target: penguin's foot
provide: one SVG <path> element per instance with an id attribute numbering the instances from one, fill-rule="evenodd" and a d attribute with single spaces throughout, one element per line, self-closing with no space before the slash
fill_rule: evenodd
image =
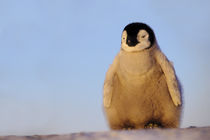
<path id="1" fill-rule="evenodd" d="M 159 123 L 154 122 L 150 122 L 148 123 L 143 127 L 146 129 L 151 129 L 158 128 L 162 128 L 162 125 Z"/>
<path id="2" fill-rule="evenodd" d="M 129 130 L 127 131 L 132 130 L 135 128 L 133 127 L 127 127 L 122 129 L 123 130 Z"/>
<path id="3" fill-rule="evenodd" d="M 128 120 L 127 120 L 123 123 L 122 128 L 124 130 L 131 130 L 135 129 L 135 125 L 131 122 Z"/>

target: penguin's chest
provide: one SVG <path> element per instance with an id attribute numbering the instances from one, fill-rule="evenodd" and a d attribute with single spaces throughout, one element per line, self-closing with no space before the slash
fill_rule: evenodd
<path id="1" fill-rule="evenodd" d="M 135 54 L 126 54 L 121 56 L 120 58 L 118 75 L 120 82 L 125 89 L 132 90 L 138 90 L 139 92 L 139 89 L 144 90 L 145 88 L 149 88 L 148 86 L 155 84 L 155 83 L 158 79 L 160 76 L 162 72 L 159 65 L 157 64 L 155 60 L 149 53 L 141 54 L 142 53 L 138 54 L 139 53 Z"/>
<path id="2" fill-rule="evenodd" d="M 168 94 L 167 86 L 165 80 L 165 78 L 161 69 L 160 65 L 156 62 L 154 58 L 148 55 L 144 56 L 139 55 L 141 56 L 136 57 L 130 56 L 126 58 L 124 55 L 120 60 L 120 65 L 119 69 L 117 73 L 117 77 L 118 83 L 115 89 L 113 98 L 114 106 L 119 112 L 124 112 L 123 116 L 125 116 L 124 120 L 125 119 L 128 118 L 130 119 L 134 117 L 134 120 L 139 120 L 133 116 L 142 116 L 142 114 L 146 114 L 143 118 L 151 117 L 152 114 L 159 115 L 155 113 L 156 108 L 159 104 L 160 103 L 162 98 L 159 98 L 159 96 L 163 97 Z M 168 96 L 166 96 L 167 98 L 168 100 Z M 129 61 L 127 60 L 130 59 Z M 160 93 L 162 94 L 157 94 Z"/>
<path id="3" fill-rule="evenodd" d="M 154 58 L 148 53 L 135 53 L 131 54 L 122 54 L 120 57 L 120 70 L 126 74 L 137 75 L 142 75 L 149 71 L 154 64 L 155 62 Z"/>

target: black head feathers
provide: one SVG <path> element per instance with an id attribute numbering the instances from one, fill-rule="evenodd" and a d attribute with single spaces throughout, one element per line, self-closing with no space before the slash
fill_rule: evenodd
<path id="1" fill-rule="evenodd" d="M 131 23 L 127 25 L 124 29 L 127 33 L 128 38 L 132 39 L 132 43 L 134 44 L 131 44 L 132 46 L 137 44 L 138 42 L 136 38 L 137 38 L 137 35 L 140 29 L 141 31 L 142 29 L 147 31 L 149 34 L 149 40 L 151 44 L 151 46 L 153 45 L 155 40 L 155 36 L 153 30 L 147 25 L 143 23 L 142 23 L 134 22 L 136 23 Z M 128 41 L 127 43 L 129 43 Z"/>

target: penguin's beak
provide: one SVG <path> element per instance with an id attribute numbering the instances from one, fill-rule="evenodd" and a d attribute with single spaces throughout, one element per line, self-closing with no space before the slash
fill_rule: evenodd
<path id="1" fill-rule="evenodd" d="M 127 45 L 130 47 L 135 47 L 138 43 L 137 39 L 136 39 L 132 37 L 128 37 L 126 41 Z"/>

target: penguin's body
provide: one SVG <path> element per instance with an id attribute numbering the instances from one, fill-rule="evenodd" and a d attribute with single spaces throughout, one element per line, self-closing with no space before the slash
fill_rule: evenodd
<path id="1" fill-rule="evenodd" d="M 137 39 L 137 43 L 133 43 L 135 47 L 128 45 L 127 39 L 129 35 L 129 29 L 128 32 L 125 27 L 123 34 L 127 32 L 126 35 L 122 41 L 121 48 L 113 63 L 110 67 L 106 75 L 104 86 L 104 105 L 105 111 L 109 124 L 112 129 L 133 129 L 161 127 L 162 128 L 175 128 L 179 126 L 181 111 L 181 88 L 180 86 L 172 65 L 171 64 L 160 50 L 157 44 L 155 39 L 151 42 L 150 34 L 140 33 L 140 35 L 143 35 L 145 40 Z M 139 33 L 142 29 L 148 33 L 146 28 L 141 29 L 142 25 L 148 27 L 147 25 L 140 23 L 132 23 L 127 26 L 131 26 L 134 24 L 138 24 L 140 29 L 136 29 Z M 144 45 L 137 46 L 139 41 Z M 150 41 L 148 44 L 148 39 Z"/>

